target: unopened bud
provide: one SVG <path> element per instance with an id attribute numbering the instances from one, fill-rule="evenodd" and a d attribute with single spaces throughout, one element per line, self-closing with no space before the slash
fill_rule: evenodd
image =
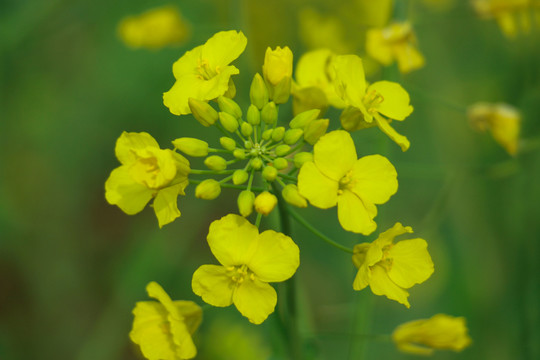
<path id="1" fill-rule="evenodd" d="M 241 169 L 237 170 L 233 173 L 233 179 L 232 177 L 233 184 L 238 185 L 240 185 L 244 183 L 248 180 L 249 176 L 248 172 L 244 170 L 239 170 Z"/>
<path id="2" fill-rule="evenodd" d="M 200 122 L 203 126 L 208 127 L 214 124 L 218 119 L 218 114 L 216 110 L 210 105 L 207 102 L 192 98 L 188 98 L 188 104 L 192 113 L 196 119 L 196 120 Z"/>
<path id="3" fill-rule="evenodd" d="M 249 137 L 253 132 L 253 128 L 251 124 L 246 122 L 244 122 L 241 124 L 240 131 L 244 136 Z"/>
<path id="4" fill-rule="evenodd" d="M 275 148 L 275 154 L 278 156 L 283 156 L 289 153 L 290 149 L 290 147 L 289 145 L 281 144 Z"/>
<path id="5" fill-rule="evenodd" d="M 293 184 L 288 184 L 290 185 L 286 185 L 282 191 L 282 196 L 285 201 L 290 204 L 297 207 L 303 208 L 307 207 L 307 202 L 305 198 L 299 193 L 297 186 Z"/>
<path id="6" fill-rule="evenodd" d="M 264 191 L 256 197 L 254 202 L 255 210 L 259 213 L 266 216 L 274 209 L 278 201 L 276 196 L 268 192 L 269 191 Z"/>
<path id="7" fill-rule="evenodd" d="M 291 92 L 291 77 L 286 77 L 281 80 L 273 89 L 272 100 L 277 104 L 282 104 L 286 103 L 289 99 Z"/>
<path id="8" fill-rule="evenodd" d="M 253 207 L 255 198 L 255 194 L 251 191 L 245 190 L 241 192 L 240 193 L 237 199 L 237 203 L 239 211 L 240 214 L 245 217 L 249 216 L 253 211 Z"/>
<path id="9" fill-rule="evenodd" d="M 232 77 L 230 79 L 229 77 L 228 88 L 224 94 L 222 95 L 224 96 L 232 99 L 233 98 L 236 96 L 236 88 L 233 80 Z"/>
<path id="10" fill-rule="evenodd" d="M 219 119 L 221 124 L 228 132 L 233 133 L 238 129 L 239 125 L 238 120 L 233 116 L 228 113 L 224 112 L 220 112 L 219 115 Z"/>
<path id="11" fill-rule="evenodd" d="M 233 155 L 236 159 L 243 160 L 247 157 L 246 156 L 245 150 L 241 149 L 238 148 L 233 151 Z"/>
<path id="12" fill-rule="evenodd" d="M 285 128 L 283 127 L 276 127 L 272 133 L 272 139 L 274 142 L 278 142 L 282 140 L 284 136 L 285 132 Z"/>
<path id="13" fill-rule="evenodd" d="M 196 187 L 195 192 L 195 196 L 200 199 L 208 200 L 212 200 L 216 198 L 220 195 L 221 189 L 220 183 L 213 179 L 208 179 L 203 181 Z"/>
<path id="14" fill-rule="evenodd" d="M 188 155 L 194 157 L 203 157 L 208 155 L 208 143 L 199 139 L 186 137 L 182 137 L 184 138 L 179 138 L 172 141 L 175 148 Z"/>
<path id="15" fill-rule="evenodd" d="M 274 159 L 273 164 L 274 167 L 279 170 L 282 170 L 288 167 L 289 165 L 287 159 L 281 157 L 279 158 Z"/>
<path id="16" fill-rule="evenodd" d="M 227 150 L 232 151 L 236 148 L 236 143 L 234 139 L 227 137 L 221 137 L 220 140 L 219 140 L 222 147 Z"/>
<path id="17" fill-rule="evenodd" d="M 251 103 L 257 107 L 260 110 L 267 104 L 268 100 L 268 91 L 265 83 L 263 79 L 258 72 L 254 77 L 250 89 L 250 97 Z"/>
<path id="18" fill-rule="evenodd" d="M 278 117 L 278 113 L 277 108 L 274 102 L 269 102 L 262 108 L 261 113 L 261 119 L 267 124 L 272 125 L 276 122 Z"/>
<path id="19" fill-rule="evenodd" d="M 271 182 L 275 180 L 278 174 L 278 172 L 276 168 L 272 166 L 267 166 L 263 169 L 262 174 L 263 178 L 268 181 Z"/>
<path id="20" fill-rule="evenodd" d="M 220 156 L 216 155 L 214 155 L 207 157 L 204 161 L 204 163 L 209 169 L 217 171 L 221 171 L 226 169 L 227 165 L 226 160 Z"/>
<path id="21" fill-rule="evenodd" d="M 218 105 L 221 111 L 229 114 L 233 116 L 237 119 L 241 118 L 242 116 L 242 111 L 240 107 L 235 101 L 230 98 L 222 96 L 218 97 Z"/>
<path id="22" fill-rule="evenodd" d="M 284 143 L 290 145 L 294 144 L 301 138 L 303 134 L 303 130 L 301 129 L 290 129 L 285 132 L 285 134 L 283 140 Z"/>
<path id="23" fill-rule="evenodd" d="M 293 118 L 289 123 L 290 128 L 292 129 L 299 128 L 304 129 L 306 125 L 313 121 L 314 120 L 318 117 L 320 113 L 320 109 L 312 109 L 300 113 Z"/>
<path id="24" fill-rule="evenodd" d="M 261 120 L 260 117 L 260 112 L 255 105 L 251 104 L 248 109 L 247 114 L 247 122 L 253 125 L 259 125 Z"/>
<path id="25" fill-rule="evenodd" d="M 261 159 L 257 157 L 258 158 L 255 158 L 251 159 L 250 164 L 251 168 L 255 169 L 256 170 L 260 170 L 263 165 L 263 163 Z"/>
<path id="26" fill-rule="evenodd" d="M 304 134 L 304 138 L 309 144 L 314 145 L 321 136 L 325 134 L 327 129 L 329 125 L 329 119 L 318 119 L 320 120 L 315 120 L 308 124 L 305 130 Z"/>
<path id="27" fill-rule="evenodd" d="M 273 131 L 273 129 L 268 129 L 264 131 L 262 135 L 263 140 L 269 140 L 271 138 Z"/>
<path id="28" fill-rule="evenodd" d="M 301 168 L 304 163 L 309 161 L 313 161 L 313 154 L 309 152 L 300 152 L 295 154 L 293 160 L 294 164 L 297 168 Z"/>

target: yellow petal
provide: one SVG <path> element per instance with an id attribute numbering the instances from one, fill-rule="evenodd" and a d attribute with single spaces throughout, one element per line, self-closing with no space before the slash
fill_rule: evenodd
<path id="1" fill-rule="evenodd" d="M 338 182 L 327 177 L 320 172 L 313 162 L 305 162 L 300 171 L 298 177 L 298 189 L 300 194 L 307 199 L 312 205 L 322 209 L 331 208 L 337 204 Z"/>
<path id="2" fill-rule="evenodd" d="M 360 158 L 356 161 L 352 167 L 351 184 L 350 190 L 363 199 L 375 204 L 382 204 L 388 201 L 391 196 L 396 193 L 398 188 L 397 173 L 394 167 L 386 157 L 379 155 L 371 155 Z"/>
<path id="3" fill-rule="evenodd" d="M 322 174 L 336 181 L 338 181 L 350 170 L 357 159 L 356 148 L 351 136 L 347 131 L 337 130 L 326 134 L 319 138 L 314 147 L 314 162 Z"/>
<path id="4" fill-rule="evenodd" d="M 210 226 L 207 238 L 211 251 L 221 264 L 225 266 L 242 265 L 247 263 L 255 250 L 257 245 L 258 229 L 243 217 L 235 214 L 229 214 L 219 220 L 214 221 Z"/>
<path id="5" fill-rule="evenodd" d="M 377 111 L 382 114 L 394 120 L 403 120 L 412 113 L 413 108 L 410 104 L 410 97 L 406 90 L 400 85 L 398 83 L 386 81 L 380 81 L 374 83 L 367 88 L 367 93 L 374 91 L 382 96 L 383 98 L 382 102 L 377 107 Z"/>
<path id="6" fill-rule="evenodd" d="M 379 234 L 378 238 L 372 243 L 382 249 L 383 247 L 392 243 L 395 237 L 407 233 L 413 233 L 412 228 L 408 226 L 404 227 L 401 223 L 397 222 L 399 223 L 395 223 L 393 227 Z"/>
<path id="7" fill-rule="evenodd" d="M 225 307 L 232 304 L 233 292 L 235 284 L 227 274 L 226 268 L 222 266 L 212 265 L 202 265 L 194 272 L 192 280 L 192 289 L 195 294 L 202 297 L 203 301 L 211 305 L 218 307 Z"/>
<path id="8" fill-rule="evenodd" d="M 233 297 L 233 302 L 242 315 L 248 318 L 251 323 L 258 324 L 262 323 L 274 310 L 277 300 L 277 295 L 273 287 L 268 284 L 257 279 L 253 280 L 247 279 L 235 290 Z"/>
<path id="9" fill-rule="evenodd" d="M 370 287 L 373 293 L 377 295 L 384 295 L 389 299 L 394 300 L 404 305 L 408 308 L 411 308 L 408 299 L 409 293 L 397 285 L 391 280 L 383 267 L 379 265 L 374 265 L 371 269 Z"/>
<path id="10" fill-rule="evenodd" d="M 202 311 L 201 307 L 192 301 L 173 301 L 173 306 L 177 309 L 178 313 L 182 315 L 187 328 L 190 334 L 193 334 L 199 326 L 202 321 Z"/>
<path id="11" fill-rule="evenodd" d="M 384 38 L 383 33 L 384 29 L 375 28 L 373 29 L 369 29 L 366 34 L 366 51 L 369 56 L 381 63 L 387 66 L 391 64 L 393 60 L 392 49 Z"/>
<path id="12" fill-rule="evenodd" d="M 299 248 L 290 237 L 272 230 L 266 230 L 257 237 L 258 246 L 251 259 L 247 264 L 248 268 L 262 281 L 267 282 L 279 282 L 287 280 L 294 275 L 300 263 L 299 254 Z"/>
<path id="13" fill-rule="evenodd" d="M 208 60 L 210 68 L 222 67 L 227 65 L 240 56 L 244 50 L 247 44 L 247 37 L 240 31 L 229 30 L 231 31 L 223 31 L 219 32 L 210 38 L 203 46 L 201 56 L 203 60 Z"/>
<path id="14" fill-rule="evenodd" d="M 176 175 L 177 168 L 177 164 L 174 156 L 174 152 L 169 149 L 162 150 L 158 148 L 146 148 L 142 150 L 133 150 L 139 159 L 129 166 L 130 176 L 139 183 L 151 189 L 159 189 L 169 184 Z"/>
<path id="15" fill-rule="evenodd" d="M 159 190 L 155 199 L 153 203 L 153 207 L 157 218 L 159 223 L 160 228 L 169 223 L 173 221 L 181 215 L 177 205 L 177 199 L 179 192 L 187 186 L 188 182 L 186 180 L 185 182 Z"/>
<path id="16" fill-rule="evenodd" d="M 434 271 L 434 265 L 430 256 L 427 250 L 427 243 L 424 239 L 416 238 L 418 239 L 404 240 L 398 242 L 389 249 L 387 257 L 392 259 L 392 264 L 390 269 L 387 274 L 393 282 L 403 288 L 409 288 L 416 284 L 420 284 L 428 279 Z"/>
<path id="17" fill-rule="evenodd" d="M 138 156 L 133 152 L 137 150 L 142 150 L 148 147 L 153 148 L 159 149 L 159 145 L 155 139 L 149 134 L 145 132 L 136 133 L 132 132 L 129 133 L 124 131 L 121 135 L 117 140 L 115 148 L 115 154 L 117 158 L 123 165 L 130 164 L 136 161 Z"/>
<path id="18" fill-rule="evenodd" d="M 379 114 L 375 114 L 375 119 L 378 127 L 382 131 L 388 136 L 397 144 L 401 147 L 402 151 L 406 151 L 410 147 L 410 143 L 408 139 L 404 136 L 396 132 L 386 119 L 382 118 Z"/>
<path id="19" fill-rule="evenodd" d="M 340 95 L 344 101 L 350 105 L 361 108 L 363 107 L 362 100 L 366 91 L 366 84 L 364 70 L 362 61 L 357 55 L 344 55 L 340 56 L 336 56 L 333 62 L 333 64 L 335 71 L 335 85 L 338 95 Z"/>
<path id="20" fill-rule="evenodd" d="M 113 170 L 110 175 L 105 184 L 105 196 L 107 201 L 111 204 L 117 206 L 128 215 L 132 215 L 142 211 L 153 195 L 153 191 L 142 185 L 134 181 L 130 175 L 128 166 L 123 165 Z"/>
<path id="21" fill-rule="evenodd" d="M 407 73 L 420 68 L 424 66 L 425 60 L 422 54 L 418 51 L 416 47 L 406 43 L 396 49 L 396 56 L 398 64 L 399 69 L 401 73 Z"/>
<path id="22" fill-rule="evenodd" d="M 373 213 L 373 206 L 365 206 L 366 202 L 362 201 L 357 195 L 348 190 L 344 190 L 342 194 L 338 196 L 338 218 L 341 225 L 345 230 L 365 235 L 369 235 L 375 230 L 377 225 L 373 220 L 376 214 L 376 209 Z"/>
<path id="23" fill-rule="evenodd" d="M 190 74 L 194 75 L 197 69 L 200 64 L 200 60 L 202 51 L 202 45 L 196 47 L 189 51 L 186 51 L 184 55 L 177 60 L 173 65 L 173 73 L 174 77 L 178 80 L 184 76 Z"/>

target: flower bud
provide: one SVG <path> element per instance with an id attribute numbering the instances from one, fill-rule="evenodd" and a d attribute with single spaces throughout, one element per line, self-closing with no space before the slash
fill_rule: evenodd
<path id="1" fill-rule="evenodd" d="M 289 123 L 290 128 L 293 129 L 299 128 L 304 129 L 306 125 L 313 121 L 314 120 L 318 117 L 320 113 L 320 109 L 312 109 L 300 113 L 293 118 Z"/>
<path id="2" fill-rule="evenodd" d="M 233 80 L 232 77 L 230 79 L 229 77 L 228 88 L 224 94 L 222 95 L 224 96 L 233 99 L 236 95 L 236 88 Z"/>
<path id="3" fill-rule="evenodd" d="M 289 153 L 290 149 L 290 147 L 289 145 L 281 144 L 275 148 L 275 154 L 278 156 L 283 156 Z"/>
<path id="4" fill-rule="evenodd" d="M 232 151 L 236 148 L 236 143 L 234 139 L 227 137 L 221 137 L 220 140 L 219 140 L 222 147 L 227 150 Z"/>
<path id="5" fill-rule="evenodd" d="M 260 117 L 260 112 L 255 105 L 251 104 L 248 109 L 247 114 L 247 122 L 251 124 L 252 125 L 259 125 L 261 120 Z"/>
<path id="6" fill-rule="evenodd" d="M 216 155 L 214 155 L 207 157 L 204 161 L 204 163 L 209 169 L 217 171 L 221 171 L 226 169 L 227 165 L 226 160 L 220 156 Z"/>
<path id="7" fill-rule="evenodd" d="M 268 100 L 268 91 L 265 83 L 263 79 L 258 72 L 254 77 L 250 89 L 250 97 L 251 103 L 257 107 L 260 110 L 267 104 Z"/>
<path id="8" fill-rule="evenodd" d="M 252 142 L 248 140 L 244 141 L 244 148 L 248 150 L 252 148 L 253 146 Z"/>
<path id="9" fill-rule="evenodd" d="M 301 168 L 304 163 L 309 161 L 313 161 L 313 154 L 310 152 L 300 152 L 295 154 L 293 160 L 295 167 L 300 168 Z"/>
<path id="10" fill-rule="evenodd" d="M 194 157 L 203 157 L 208 155 L 208 143 L 204 141 L 195 138 L 183 137 L 184 138 L 179 138 L 172 141 L 175 148 L 188 155 Z"/>
<path id="11" fill-rule="evenodd" d="M 230 98 L 222 96 L 218 97 L 218 105 L 221 111 L 229 114 L 233 116 L 237 119 L 241 118 L 242 116 L 242 111 L 240 107 L 235 101 Z"/>
<path id="12" fill-rule="evenodd" d="M 275 180 L 278 174 L 278 172 L 276 168 L 272 166 L 267 166 L 263 169 L 262 174 L 263 178 L 268 181 L 271 182 Z"/>
<path id="13" fill-rule="evenodd" d="M 248 172 L 244 170 L 239 170 L 241 169 L 237 170 L 233 173 L 233 179 L 232 177 L 233 184 L 238 185 L 240 185 L 244 183 L 248 180 L 249 176 Z"/>
<path id="14" fill-rule="evenodd" d="M 291 50 L 286 46 L 282 48 L 278 46 L 274 51 L 268 47 L 265 54 L 265 58 L 263 66 L 263 74 L 266 81 L 271 85 L 275 86 L 285 78 L 291 78 L 292 76 L 293 55 Z"/>
<path id="15" fill-rule="evenodd" d="M 303 130 L 301 129 L 290 129 L 285 132 L 285 134 L 283 140 L 284 143 L 290 145 L 294 144 L 301 138 L 303 134 Z"/>
<path id="16" fill-rule="evenodd" d="M 287 159 L 281 157 L 279 158 L 274 159 L 273 164 L 274 167 L 279 170 L 282 170 L 288 167 L 289 165 Z"/>
<path id="17" fill-rule="evenodd" d="M 321 136 L 324 135 L 329 125 L 329 119 L 318 119 L 320 120 L 315 120 L 308 124 L 304 133 L 304 138 L 309 144 L 314 145 Z"/>
<path id="18" fill-rule="evenodd" d="M 375 120 L 370 123 L 366 122 L 363 115 L 361 111 L 353 107 L 349 107 L 344 109 L 340 116 L 340 121 L 342 126 L 345 130 L 350 132 L 362 129 L 371 127 L 376 126 Z"/>
<path id="19" fill-rule="evenodd" d="M 285 128 L 283 127 L 278 127 L 273 130 L 272 135 L 271 137 L 274 142 L 278 142 L 282 140 L 285 133 Z"/>
<path id="20" fill-rule="evenodd" d="M 200 199 L 208 200 L 212 200 L 216 198 L 220 195 L 221 189 L 220 183 L 213 179 L 208 179 L 203 181 L 196 187 L 195 192 L 195 196 Z"/>
<path id="21" fill-rule="evenodd" d="M 246 154 L 244 150 L 238 148 L 233 151 L 233 155 L 236 159 L 243 160 L 246 158 Z"/>
<path id="22" fill-rule="evenodd" d="M 218 113 L 211 105 L 204 101 L 199 100 L 192 98 L 188 98 L 188 104 L 192 113 L 196 119 L 196 120 L 200 122 L 203 126 L 208 127 L 214 124 L 218 119 Z"/>
<path id="23" fill-rule="evenodd" d="M 268 192 L 269 191 L 264 191 L 256 197 L 254 202 L 255 210 L 259 213 L 266 216 L 274 209 L 278 201 L 276 196 Z"/>
<path id="24" fill-rule="evenodd" d="M 262 139 L 265 140 L 269 140 L 271 138 L 273 131 L 273 129 L 268 129 L 264 131 L 262 135 Z"/>
<path id="25" fill-rule="evenodd" d="M 270 102 L 265 105 L 261 111 L 261 119 L 267 124 L 272 125 L 276 122 L 278 117 L 278 113 L 277 108 L 274 102 Z"/>
<path id="26" fill-rule="evenodd" d="M 263 165 L 263 163 L 261 159 L 257 157 L 258 158 L 255 158 L 251 159 L 250 164 L 251 168 L 256 169 L 254 170 L 259 170 Z"/>
<path id="27" fill-rule="evenodd" d="M 228 113 L 224 112 L 220 112 L 219 115 L 219 119 L 221 124 L 228 132 L 233 133 L 238 129 L 239 125 L 238 120 L 233 116 Z"/>
<path id="28" fill-rule="evenodd" d="M 290 204 L 297 207 L 303 208 L 307 207 L 307 202 L 305 198 L 299 194 L 299 192 L 297 186 L 293 184 L 288 184 L 283 188 L 282 192 L 282 196 L 285 201 Z"/>
<path id="29" fill-rule="evenodd" d="M 245 217 L 249 216 L 253 211 L 253 207 L 255 198 L 255 194 L 251 191 L 247 190 L 241 191 L 237 199 L 237 203 L 239 211 L 240 214 Z"/>
<path id="30" fill-rule="evenodd" d="M 287 102 L 290 96 L 291 92 L 291 79 L 292 78 L 288 77 L 283 79 L 273 88 L 271 100 L 277 104 L 283 104 Z"/>
<path id="31" fill-rule="evenodd" d="M 246 122 L 243 122 L 241 125 L 240 130 L 243 136 L 249 137 L 253 132 L 253 128 L 251 124 Z"/>

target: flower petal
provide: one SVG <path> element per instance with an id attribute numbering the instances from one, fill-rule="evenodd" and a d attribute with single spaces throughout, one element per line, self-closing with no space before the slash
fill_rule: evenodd
<path id="1" fill-rule="evenodd" d="M 338 196 L 338 218 L 341 225 L 345 230 L 365 235 L 369 235 L 375 230 L 377 225 L 373 220 L 377 213 L 374 205 L 368 202 L 362 200 L 352 192 L 348 190 L 344 190 L 342 194 Z"/>
<path id="2" fill-rule="evenodd" d="M 247 264 L 248 268 L 262 281 L 267 282 L 279 282 L 287 280 L 294 275 L 300 263 L 299 254 L 299 248 L 290 237 L 272 230 L 266 230 L 257 237 L 258 246 L 251 259 Z"/>
<path id="3" fill-rule="evenodd" d="M 232 304 L 233 295 L 235 284 L 227 274 L 227 270 L 225 267 L 216 265 L 202 265 L 194 272 L 192 280 L 192 289 L 195 294 L 201 296 L 204 302 L 217 307 L 225 307 Z"/>
<path id="4" fill-rule="evenodd" d="M 418 238 L 416 239 L 406 240 L 400 241 L 393 245 L 388 252 L 388 257 L 392 259 L 392 264 L 390 269 L 387 274 L 393 282 L 403 288 L 409 288 L 416 284 L 420 284 L 428 279 L 434 271 L 434 264 L 427 250 L 427 242 L 423 239 Z"/>
<path id="5" fill-rule="evenodd" d="M 323 175 L 313 162 L 305 162 L 300 171 L 298 177 L 298 189 L 301 195 L 307 199 L 314 206 L 322 209 L 326 209 L 335 206 L 337 202 L 338 182 Z"/>
<path id="6" fill-rule="evenodd" d="M 380 130 L 382 131 L 389 137 L 397 144 L 401 147 L 402 151 L 406 151 L 410 147 L 410 143 L 408 139 L 404 136 L 400 134 L 389 124 L 388 120 L 382 118 L 379 114 L 375 114 L 376 123 Z"/>
<path id="7" fill-rule="evenodd" d="M 361 198 L 375 204 L 382 204 L 388 201 L 391 196 L 396 193 L 398 188 L 397 173 L 395 168 L 386 157 L 379 155 L 370 155 L 358 159 L 354 164 L 352 168 L 351 181 L 352 187 L 349 189 Z"/>
<path id="8" fill-rule="evenodd" d="M 208 61 L 210 68 L 222 67 L 227 65 L 240 56 L 244 50 L 247 44 L 247 39 L 241 31 L 229 30 L 231 31 L 221 31 L 210 38 L 203 46 L 201 55 L 202 59 Z"/>
<path id="9" fill-rule="evenodd" d="M 397 285 L 391 280 L 383 267 L 379 265 L 374 265 L 371 269 L 370 287 L 373 293 L 377 295 L 384 295 L 389 299 L 394 300 L 404 305 L 408 308 L 411 308 L 408 299 L 409 293 Z"/>
<path id="10" fill-rule="evenodd" d="M 363 65 L 361 58 L 355 55 L 343 55 L 335 57 L 333 63 L 335 70 L 335 86 L 338 94 L 349 104 L 359 108 L 363 108 L 362 100 L 366 91 L 366 86 L 365 75 Z"/>
<path id="11" fill-rule="evenodd" d="M 336 181 L 338 181 L 350 170 L 357 159 L 356 148 L 351 136 L 347 131 L 337 130 L 324 135 L 318 140 L 314 147 L 314 162 L 322 174 Z"/>
<path id="12" fill-rule="evenodd" d="M 110 175 L 105 184 L 105 196 L 107 201 L 111 204 L 117 206 L 128 215 L 132 215 L 142 211 L 153 195 L 153 191 L 142 185 L 134 181 L 130 175 L 128 166 L 124 165 L 113 170 Z"/>
<path id="13" fill-rule="evenodd" d="M 256 240 L 259 234 L 257 227 L 253 225 L 243 217 L 235 214 L 229 214 L 219 220 L 214 221 L 210 226 L 207 238 L 211 251 L 220 263 L 225 266 L 242 265 L 248 262 L 256 248 L 257 244 Z"/>
<path id="14" fill-rule="evenodd" d="M 384 100 L 377 106 L 377 111 L 383 115 L 395 120 L 403 120 L 411 114 L 414 108 L 410 104 L 410 97 L 406 90 L 398 83 L 386 81 L 378 81 L 369 86 L 367 90 L 367 94 L 373 91 L 383 96 Z"/>
<path id="15" fill-rule="evenodd" d="M 117 138 L 115 149 L 115 154 L 117 158 L 123 165 L 130 164 L 136 161 L 138 158 L 134 151 L 142 150 L 148 147 L 153 148 L 159 149 L 159 145 L 155 139 L 149 134 L 145 132 L 135 133 L 137 132 L 128 132 L 130 133 L 124 131 L 118 139 Z"/>
<path id="16" fill-rule="evenodd" d="M 407 233 L 413 233 L 412 228 L 408 226 L 404 227 L 401 223 L 397 222 L 399 223 L 395 223 L 393 227 L 379 234 L 378 238 L 372 243 L 382 249 L 385 246 L 391 244 L 394 240 L 394 238 L 400 235 Z"/>
<path id="17" fill-rule="evenodd" d="M 177 198 L 179 194 L 187 186 L 188 182 L 187 180 L 181 183 L 168 187 L 159 190 L 153 203 L 153 208 L 159 223 L 159 227 L 161 228 L 165 225 L 172 222 L 177 218 L 181 216 L 180 212 L 177 205 Z"/>
<path id="18" fill-rule="evenodd" d="M 233 302 L 242 315 L 248 318 L 251 323 L 258 324 L 262 323 L 274 310 L 277 300 L 277 294 L 272 286 L 264 282 L 257 280 L 246 279 L 235 291 L 233 297 Z"/>

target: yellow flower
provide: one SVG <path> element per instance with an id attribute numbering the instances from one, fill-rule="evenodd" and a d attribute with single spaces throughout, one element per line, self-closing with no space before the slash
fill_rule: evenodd
<path id="1" fill-rule="evenodd" d="M 238 74 L 239 70 L 234 66 L 228 65 L 233 61 L 243 52 L 247 44 L 247 40 L 243 33 L 232 30 L 217 33 L 204 44 L 186 52 L 182 57 L 173 64 L 173 71 L 176 81 L 172 88 L 163 95 L 164 103 L 174 115 L 179 115 L 192 113 L 187 102 L 189 98 L 204 101 L 212 100 L 224 94 L 229 88 L 229 81 L 232 75 Z"/>
<path id="2" fill-rule="evenodd" d="M 298 18 L 300 37 L 304 44 L 311 49 L 330 48 L 339 53 L 345 53 L 352 52 L 354 48 L 353 44 L 349 44 L 345 40 L 346 29 L 342 21 L 337 16 L 326 16 L 320 13 L 316 10 L 310 7 L 306 7 L 300 10 Z"/>
<path id="3" fill-rule="evenodd" d="M 377 295 L 383 295 L 404 305 L 409 308 L 408 298 L 409 294 L 406 289 L 426 281 L 434 271 L 434 266 L 427 249 L 427 244 L 425 240 L 419 238 L 400 241 L 394 245 L 393 241 L 396 236 L 413 232 L 411 227 L 403 227 L 401 223 L 396 223 L 392 228 L 380 234 L 378 238 L 372 243 L 362 243 L 354 246 L 353 263 L 359 269 L 352 286 L 356 290 L 361 290 L 369 285 L 373 293 Z"/>
<path id="4" fill-rule="evenodd" d="M 286 46 L 282 48 L 278 46 L 274 51 L 268 47 L 265 54 L 265 58 L 263 66 L 263 76 L 268 83 L 274 86 L 278 85 L 284 78 L 290 78 L 292 75 L 292 69 L 293 55 L 290 49 Z"/>
<path id="5" fill-rule="evenodd" d="M 495 18 L 504 35 L 510 38 L 514 38 L 520 31 L 520 27 L 523 32 L 527 34 L 530 30 L 531 24 L 528 11 L 529 9 L 534 10 L 533 1 L 529 0 L 473 0 L 473 5 L 478 15 L 484 18 Z"/>
<path id="6" fill-rule="evenodd" d="M 337 205 L 339 222 L 345 230 L 368 235 L 376 229 L 376 224 L 373 220 L 377 213 L 376 204 L 384 204 L 397 190 L 398 186 L 396 169 L 385 157 L 378 155 L 370 155 L 358 159 L 354 143 L 349 133 L 338 129 L 321 137 L 314 147 L 314 159 L 303 164 L 298 177 L 298 189 L 300 194 L 308 200 L 314 206 L 324 209 L 330 208 Z"/>
<path id="7" fill-rule="evenodd" d="M 289 236 L 270 230 L 259 233 L 257 228 L 239 215 L 230 214 L 211 224 L 207 238 L 211 251 L 222 266 L 216 265 L 203 265 L 196 270 L 193 276 L 192 285 L 194 293 L 202 297 L 204 301 L 213 306 L 224 307 L 234 304 L 241 314 L 249 319 L 253 324 L 260 324 L 273 312 L 277 301 L 275 289 L 267 283 L 284 281 L 292 277 L 299 265 L 299 249 Z"/>
<path id="8" fill-rule="evenodd" d="M 158 49 L 170 45 L 176 45 L 182 43 L 189 36 L 190 32 L 188 24 L 183 20 L 179 11 L 175 6 L 164 6 L 157 8 L 151 9 L 137 16 L 131 16 L 127 17 L 120 22 L 118 28 L 118 33 L 123 42 L 127 45 L 134 48 L 141 48 Z"/>
<path id="9" fill-rule="evenodd" d="M 383 28 L 376 28 L 368 30 L 366 37 L 366 48 L 367 54 L 384 65 L 388 66 L 397 61 L 400 72 L 407 73 L 422 67 L 425 62 L 423 55 L 417 50 L 416 38 L 412 30 L 411 24 L 408 21 L 403 23 L 395 23 Z"/>
<path id="10" fill-rule="evenodd" d="M 392 338 L 398 349 L 404 352 L 421 355 L 431 355 L 435 349 L 461 351 L 470 345 L 471 341 L 467 330 L 465 318 L 461 317 L 454 317 L 443 314 L 436 314 L 432 318 L 418 320 L 405 323 L 397 327 L 392 334 Z"/>
<path id="11" fill-rule="evenodd" d="M 160 302 L 152 301 L 137 302 L 136 306 L 133 311 L 134 317 L 133 327 L 129 335 L 131 340 L 139 345 L 145 358 L 152 360 L 177 360 L 194 358 L 197 352 L 191 336 L 196 331 L 202 320 L 202 309 L 192 301 L 172 301 L 160 285 L 155 282 L 150 282 L 146 288 L 149 296 L 158 300 Z"/>
<path id="12" fill-rule="evenodd" d="M 493 104 L 480 102 L 472 105 L 468 109 L 468 116 L 472 127 L 479 131 L 483 131 L 490 130 L 493 137 L 511 156 L 517 154 L 519 136 L 521 121 L 521 116 L 518 110 L 507 104 L 501 103 Z"/>
<path id="13" fill-rule="evenodd" d="M 413 107 L 409 104 L 410 100 L 409 96 L 406 90 L 397 83 L 386 81 L 379 81 L 367 86 L 363 68 L 362 61 L 357 55 L 343 55 L 335 58 L 333 63 L 336 71 L 335 80 L 336 90 L 343 100 L 350 106 L 360 111 L 363 117 L 362 121 L 357 126 L 345 129 L 352 131 L 370 126 L 375 121 L 376 125 L 405 151 L 409 148 L 410 144 L 409 140 L 404 136 L 396 132 L 390 125 L 390 121 L 395 120 L 402 121 L 412 113 Z"/>
<path id="14" fill-rule="evenodd" d="M 123 132 L 117 141 L 115 149 L 116 156 L 122 165 L 112 171 L 105 184 L 105 197 L 110 204 L 115 205 L 130 216 L 143 210 L 147 203 L 154 197 L 153 206 L 160 227 L 171 222 L 181 215 L 176 203 L 178 195 L 185 195 L 184 191 L 188 184 L 188 175 L 190 171 L 189 161 L 182 156 L 168 149 L 161 149 L 155 139 L 146 132 L 134 133 Z"/>

